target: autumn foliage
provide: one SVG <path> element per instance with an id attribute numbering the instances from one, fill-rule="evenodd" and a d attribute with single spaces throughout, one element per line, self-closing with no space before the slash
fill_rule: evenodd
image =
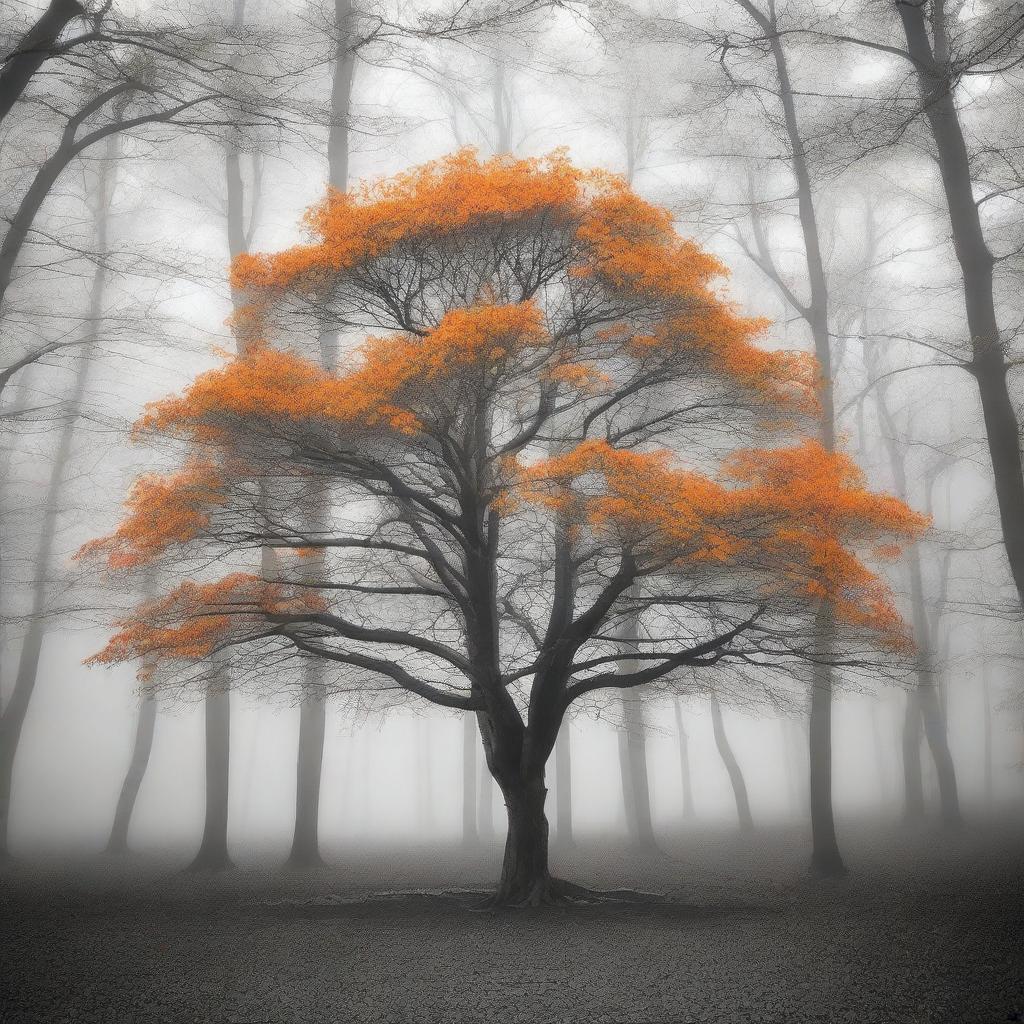
<path id="1" fill-rule="evenodd" d="M 725 267 L 674 230 L 670 213 L 640 199 L 615 175 L 578 169 L 559 153 L 541 160 L 480 159 L 465 151 L 386 181 L 328 197 L 306 217 L 310 241 L 278 254 L 240 256 L 231 282 L 244 301 L 233 322 L 241 354 L 145 412 L 138 433 L 176 438 L 190 452 L 181 471 L 143 477 L 129 495 L 126 519 L 112 536 L 86 547 L 118 571 L 163 557 L 232 558 L 265 547 L 332 551 L 320 589 L 233 573 L 213 584 L 186 583 L 128 619 L 97 661 L 202 659 L 219 645 L 269 636 L 458 707 L 488 704 L 488 687 L 531 678 L 566 699 L 599 685 L 634 685 L 722 657 L 769 658 L 785 628 L 804 629 L 824 601 L 839 622 L 889 648 L 909 642 L 886 587 L 861 557 L 920 534 L 926 522 L 892 497 L 871 493 L 850 458 L 814 442 L 817 367 L 808 355 L 766 347 L 767 322 L 743 316 L 719 291 Z M 311 535 L 301 516 L 288 514 L 307 480 L 328 481 L 336 510 L 363 499 L 373 508 L 358 524 L 339 516 L 327 534 Z M 610 637 L 627 609 L 646 621 L 645 676 L 603 672 L 625 656 Z M 311 349 L 329 328 L 345 333 L 347 355 L 337 373 L 322 369 Z M 750 447 L 743 439 L 770 426 L 780 430 L 777 447 Z M 500 648 L 484 670 L 476 655 L 486 645 Z"/>

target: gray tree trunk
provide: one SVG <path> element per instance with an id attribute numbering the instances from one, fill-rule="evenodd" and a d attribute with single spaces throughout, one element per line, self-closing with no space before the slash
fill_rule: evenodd
<path id="1" fill-rule="evenodd" d="M 462 836 L 464 845 L 473 846 L 479 842 L 479 832 L 477 826 L 477 750 L 479 746 L 475 716 L 466 712 L 462 717 L 462 770 L 463 782 L 462 805 Z"/>
<path id="2" fill-rule="evenodd" d="M 189 867 L 190 871 L 220 871 L 233 866 L 229 855 L 227 841 L 229 790 L 230 730 L 230 688 L 225 667 L 215 657 L 204 700 L 205 734 L 205 814 L 203 835 L 199 851 Z"/>
<path id="3" fill-rule="evenodd" d="M 725 731 L 720 704 L 716 695 L 712 693 L 709 700 L 715 741 L 720 755 L 726 768 L 734 794 L 740 828 L 745 833 L 753 830 L 753 823 L 745 781 L 741 770 Z"/>
<path id="4" fill-rule="evenodd" d="M 38 19 L 19 41 L 0 69 L 0 123 L 8 115 L 37 71 L 53 54 L 63 32 L 69 23 L 85 14 L 85 7 L 77 0 L 51 0 Z"/>
<path id="5" fill-rule="evenodd" d="M 295 866 L 314 866 L 321 863 L 318 840 L 318 825 L 326 715 L 325 663 L 319 658 L 310 658 L 304 668 L 297 758 L 296 807 L 295 828 L 289 862 Z M 352 49 L 352 28 L 353 6 L 350 0 L 335 0 L 335 49 L 327 149 L 329 185 L 343 192 L 348 187 L 349 165 L 349 127 L 354 66 L 354 53 Z M 338 359 L 338 336 L 332 332 L 321 338 L 322 362 L 327 370 L 336 370 Z M 325 520 L 329 517 L 328 499 L 325 488 L 314 486 L 311 502 L 316 519 Z M 315 556 L 310 561 L 311 575 L 321 574 L 326 570 L 323 556 Z"/>
<path id="6" fill-rule="evenodd" d="M 682 792 L 682 813 L 684 821 L 692 820 L 695 815 L 688 744 L 688 736 L 685 728 L 682 711 L 682 701 L 677 698 L 674 702 L 674 711 L 678 737 Z"/>
<path id="7" fill-rule="evenodd" d="M 91 288 L 87 328 L 89 333 L 78 352 L 72 384 L 51 465 L 42 512 L 39 540 L 35 558 L 30 614 L 19 658 L 13 691 L 0 717 L 0 856 L 7 856 L 9 820 L 16 753 L 36 683 L 44 636 L 49 584 L 57 566 L 56 549 L 56 531 L 63 498 L 67 468 L 73 452 L 77 429 L 95 358 L 98 338 L 101 332 L 108 272 L 106 258 L 109 247 L 109 215 L 112 193 L 116 183 L 116 170 L 119 147 L 116 135 L 110 135 L 100 164 L 96 192 L 95 223 L 97 260 Z"/>
<path id="8" fill-rule="evenodd" d="M 555 747 L 556 817 L 556 840 L 562 847 L 571 847 L 575 844 L 573 832 L 572 791 L 572 758 L 570 724 L 567 717 L 563 722 L 557 737 Z"/>
<path id="9" fill-rule="evenodd" d="M 969 369 L 977 384 L 985 426 L 1005 549 L 1020 603 L 1024 606 L 1024 470 L 1021 463 L 1020 428 L 1008 384 L 1008 366 L 998 326 L 993 285 L 994 258 L 986 243 L 972 177 L 971 163 L 953 93 L 954 83 L 960 78 L 943 53 L 936 54 L 929 39 L 923 4 L 895 2 L 896 10 L 901 20 L 909 54 L 914 63 L 924 114 L 931 130 L 951 226 L 955 253 L 960 264 L 972 358 Z"/>
<path id="10" fill-rule="evenodd" d="M 108 853 L 120 855 L 128 852 L 128 833 L 138 794 L 149 763 L 152 748 L 157 711 L 157 700 L 152 691 L 148 690 L 143 693 L 140 703 L 133 746 L 128 768 L 124 779 L 116 808 L 110 835 L 106 849 Z"/>

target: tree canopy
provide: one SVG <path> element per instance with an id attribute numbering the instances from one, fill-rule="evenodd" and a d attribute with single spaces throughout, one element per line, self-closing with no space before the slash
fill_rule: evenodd
<path id="1" fill-rule="evenodd" d="M 136 429 L 180 441 L 187 455 L 180 471 L 140 478 L 129 497 L 127 517 L 114 534 L 87 547 L 119 572 L 162 559 L 188 579 L 126 620 L 96 662 L 146 657 L 148 667 L 199 660 L 219 649 L 243 647 L 257 660 L 278 665 L 283 651 L 336 663 L 339 688 L 403 689 L 439 704 L 478 713 L 490 768 L 506 793 L 541 774 L 568 705 L 594 690 L 680 679 L 679 671 L 718 663 L 779 664 L 816 655 L 813 618 L 826 605 L 847 640 L 906 651 L 910 641 L 884 583 L 861 558 L 899 553 L 893 544 L 918 535 L 926 521 L 895 498 L 870 492 L 852 460 L 815 440 L 817 365 L 806 354 L 765 348 L 768 322 L 744 316 L 720 291 L 725 267 L 675 231 L 669 213 L 639 198 L 618 176 L 578 169 L 559 153 L 541 160 L 490 159 L 462 152 L 379 184 L 329 196 L 306 217 L 311 241 L 272 256 L 243 255 L 234 262 L 233 285 L 244 300 L 234 322 L 240 353 L 148 410 Z M 362 339 L 332 373 L 310 356 L 336 334 Z M 274 573 L 240 572 L 258 549 L 276 551 Z M 309 497 L 327 488 L 332 513 L 312 527 Z M 776 448 L 749 443 L 773 433 Z"/>

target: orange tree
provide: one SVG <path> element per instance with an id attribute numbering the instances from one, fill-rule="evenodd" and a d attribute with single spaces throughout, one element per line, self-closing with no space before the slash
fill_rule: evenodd
<path id="1" fill-rule="evenodd" d="M 337 689 L 400 690 L 476 717 L 489 767 L 505 798 L 509 825 L 497 903 L 556 901 L 576 889 L 549 876 L 544 768 L 569 705 L 600 689 L 692 685 L 713 665 L 782 666 L 824 655 L 814 643 L 814 615 L 826 606 L 848 644 L 904 649 L 907 638 L 884 585 L 860 557 L 917 533 L 925 524 L 897 499 L 870 493 L 852 462 L 799 435 L 800 422 L 816 415 L 816 365 L 806 356 L 759 346 L 766 324 L 740 315 L 715 288 L 725 269 L 711 256 L 675 233 L 668 213 L 641 200 L 617 177 L 578 169 L 560 154 L 540 160 L 479 159 L 466 151 L 359 191 L 332 194 L 308 215 L 310 242 L 272 256 L 242 256 L 233 267 L 233 286 L 246 299 L 234 322 L 241 354 L 145 412 L 139 430 L 175 438 L 187 452 L 181 470 L 138 480 L 120 528 L 88 548 L 119 573 L 162 559 L 193 577 L 135 611 L 95 661 L 141 660 L 170 670 L 227 649 L 279 672 L 285 654 L 333 662 Z M 362 339 L 334 374 L 320 368 L 307 349 L 338 334 Z M 275 572 L 207 577 L 210 568 L 268 548 L 277 552 Z M 304 497 L 328 488 L 333 513 L 313 520 Z M 750 435 L 778 432 L 776 446 L 754 450 Z"/>

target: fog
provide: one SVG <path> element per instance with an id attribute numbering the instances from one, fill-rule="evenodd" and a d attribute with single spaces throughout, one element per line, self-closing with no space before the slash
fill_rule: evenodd
<path id="1" fill-rule="evenodd" d="M 179 871 L 324 869 L 376 893 L 480 883 L 495 907 L 565 906 L 604 898 L 548 873 L 548 840 L 559 870 L 665 893 L 681 862 L 708 868 L 764 850 L 766 879 L 908 876 L 942 850 L 997 877 L 1024 817 L 1024 471 L 1021 460 L 1024 23 L 1014 0 L 743 0 L 287 1 L 4 2 L 0 129 L 4 230 L 0 263 L 0 841 L 11 876 L 57 863 L 155 871 L 159 888 Z M 964 994 L 961 1020 L 1018 1006 Z M 626 995 L 586 1012 L 627 1012 Z"/>

